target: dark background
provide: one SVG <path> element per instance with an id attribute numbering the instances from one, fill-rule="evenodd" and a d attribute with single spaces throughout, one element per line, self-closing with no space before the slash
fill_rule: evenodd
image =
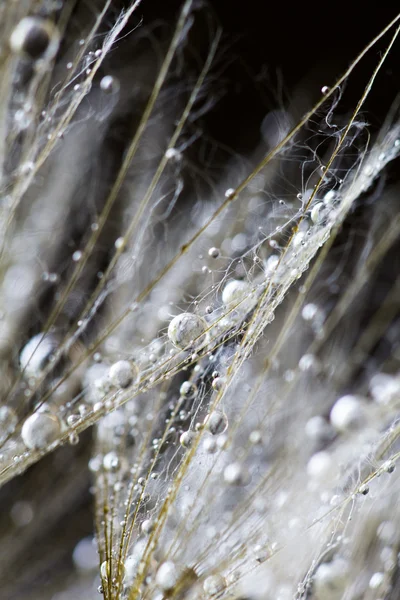
<path id="1" fill-rule="evenodd" d="M 208 4 L 210 14 L 214 13 L 224 32 L 222 46 L 232 61 L 223 71 L 226 94 L 207 119 L 213 134 L 238 149 L 251 146 L 257 139 L 259 123 L 268 111 L 279 106 L 278 93 L 286 104 L 302 86 L 306 86 L 316 100 L 320 97 L 321 86 L 331 86 L 368 43 L 396 16 L 396 8 L 388 2 L 370 6 L 355 2 L 338 2 L 326 4 L 321 2 L 269 2 L 265 0 L 212 0 Z M 381 72 L 367 105 L 368 117 L 373 127 L 379 127 L 400 88 L 399 68 L 400 44 L 397 43 Z M 395 29 L 393 28 L 368 54 L 357 68 L 347 87 L 344 109 L 354 107 L 366 83 Z M 144 23 L 157 19 L 174 20 L 182 3 L 176 0 L 165 2 L 158 0 L 143 2 L 140 8 Z"/>

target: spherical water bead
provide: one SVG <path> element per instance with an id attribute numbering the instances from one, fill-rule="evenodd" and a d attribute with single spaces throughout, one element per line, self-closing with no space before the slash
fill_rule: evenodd
<path id="1" fill-rule="evenodd" d="M 211 247 L 208 251 L 208 255 L 212 258 L 216 259 L 217 258 L 220 256 L 220 251 L 219 249 L 215 247 Z"/>
<path id="2" fill-rule="evenodd" d="M 194 399 L 197 394 L 197 390 L 198 392 L 197 386 L 193 383 L 189 381 L 184 381 L 180 387 L 180 394 L 183 398 L 190 399 Z"/>
<path id="3" fill-rule="evenodd" d="M 117 471 L 120 465 L 120 462 L 118 454 L 114 451 L 110 451 L 104 456 L 103 461 L 103 466 L 106 471 L 114 472 Z"/>
<path id="4" fill-rule="evenodd" d="M 13 522 L 16 527 L 21 528 L 26 526 L 31 523 L 35 515 L 32 503 L 25 501 L 18 501 L 13 504 L 10 510 L 10 515 Z"/>
<path id="5" fill-rule="evenodd" d="M 233 197 L 235 193 L 235 189 L 233 188 L 228 188 L 225 192 L 225 197 L 228 199 L 233 198 Z"/>
<path id="6" fill-rule="evenodd" d="M 397 529 L 398 531 L 397 524 L 393 521 L 382 521 L 379 525 L 377 529 L 377 536 L 381 542 L 385 544 L 392 545 L 394 544 L 397 538 Z"/>
<path id="7" fill-rule="evenodd" d="M 203 447 L 205 451 L 209 454 L 214 454 L 217 450 L 218 449 L 216 441 L 212 438 L 211 437 L 207 437 L 204 441 L 203 443 Z"/>
<path id="8" fill-rule="evenodd" d="M 172 160 L 179 161 L 182 157 L 182 155 L 180 151 L 175 148 L 168 148 L 166 152 L 165 151 L 165 156 L 168 160 Z"/>
<path id="9" fill-rule="evenodd" d="M 305 372 L 309 371 L 316 372 L 319 370 L 320 366 L 318 359 L 312 354 L 304 354 L 300 359 L 298 364 L 299 368 L 300 371 Z"/>
<path id="10" fill-rule="evenodd" d="M 249 439 L 250 443 L 254 445 L 258 445 L 262 443 L 262 435 L 260 431 L 258 430 L 253 430 L 249 435 Z"/>
<path id="11" fill-rule="evenodd" d="M 216 391 L 218 391 L 222 389 L 224 382 L 224 378 L 217 376 L 212 381 L 212 388 Z"/>
<path id="12" fill-rule="evenodd" d="M 112 93 L 118 91 L 119 86 L 118 84 L 118 80 L 116 80 L 113 76 L 107 75 L 102 78 L 100 82 L 100 89 L 106 93 Z"/>
<path id="13" fill-rule="evenodd" d="M 225 450 L 227 447 L 228 442 L 228 438 L 226 434 L 221 434 L 217 439 L 216 443 L 219 450 Z"/>
<path id="14" fill-rule="evenodd" d="M 58 344 L 57 338 L 52 334 L 39 333 L 30 339 L 21 351 L 19 359 L 20 368 L 26 378 L 38 378 L 49 361 L 52 355 L 57 348 Z"/>
<path id="15" fill-rule="evenodd" d="M 270 549 L 266 546 L 261 544 L 258 544 L 254 546 L 253 551 L 254 556 L 257 562 L 261 563 L 266 561 L 271 555 Z"/>
<path id="16" fill-rule="evenodd" d="M 369 582 L 369 588 L 372 589 L 379 589 L 383 584 L 385 580 L 385 574 L 381 572 L 377 572 L 372 575 L 372 576 Z"/>
<path id="17" fill-rule="evenodd" d="M 223 290 L 222 295 L 222 301 L 225 305 L 236 304 L 240 302 L 249 292 L 249 286 L 247 282 L 240 280 L 232 280 L 226 284 Z"/>
<path id="18" fill-rule="evenodd" d="M 204 421 L 207 430 L 213 435 L 217 435 L 221 434 L 225 432 L 228 426 L 228 420 L 226 414 L 221 411 L 214 411 L 212 414 L 208 415 Z"/>
<path id="19" fill-rule="evenodd" d="M 279 109 L 278 110 L 274 110 L 268 113 L 263 120 L 261 126 L 261 134 L 265 142 L 272 148 L 278 145 L 284 139 L 291 129 L 290 116 L 286 111 Z"/>
<path id="20" fill-rule="evenodd" d="M 312 207 L 310 215 L 311 219 L 314 224 L 319 224 L 323 219 L 326 213 L 325 207 L 324 203 L 320 202 L 318 202 Z"/>
<path id="21" fill-rule="evenodd" d="M 304 231 L 300 231 L 294 235 L 292 239 L 292 244 L 295 249 L 299 248 L 304 242 L 306 233 Z"/>
<path id="22" fill-rule="evenodd" d="M 268 276 L 272 275 L 276 270 L 280 259 L 278 255 L 276 254 L 271 254 L 265 262 L 265 275 Z"/>
<path id="23" fill-rule="evenodd" d="M 325 451 L 321 451 L 314 454 L 310 459 L 307 464 L 307 473 L 312 479 L 321 483 L 331 481 L 332 477 L 333 461 L 331 455 Z"/>
<path id="24" fill-rule="evenodd" d="M 96 548 L 93 542 L 93 538 L 87 537 L 80 540 L 73 550 L 72 557 L 75 567 L 80 570 L 85 571 L 91 571 L 97 569 L 98 565 L 98 555 L 96 551 Z"/>
<path id="25" fill-rule="evenodd" d="M 162 563 L 157 572 L 155 580 L 158 587 L 165 591 L 169 591 L 173 589 L 177 583 L 179 578 L 179 573 L 177 568 L 175 564 L 171 561 L 167 561 Z"/>
<path id="26" fill-rule="evenodd" d="M 125 561 L 124 568 L 124 580 L 128 585 L 133 581 L 137 573 L 139 565 L 145 550 L 147 543 L 147 539 L 142 539 L 135 543 L 130 553 L 127 557 Z"/>
<path id="27" fill-rule="evenodd" d="M 362 484 L 358 489 L 358 493 L 359 493 L 365 496 L 368 495 L 368 494 L 370 490 L 368 485 L 366 484 Z"/>
<path id="28" fill-rule="evenodd" d="M 186 431 L 181 434 L 180 439 L 180 444 L 185 448 L 189 448 L 193 443 L 195 436 L 196 435 L 192 432 L 190 431 Z"/>
<path id="29" fill-rule="evenodd" d="M 212 575 L 206 578 L 203 584 L 203 589 L 206 594 L 213 596 L 220 593 L 225 589 L 226 585 L 226 581 L 224 577 L 218 574 Z"/>
<path id="30" fill-rule="evenodd" d="M 142 522 L 141 529 L 142 533 L 146 535 L 150 534 L 154 527 L 153 521 L 151 519 L 147 519 Z"/>
<path id="31" fill-rule="evenodd" d="M 207 328 L 207 324 L 204 319 L 192 313 L 183 313 L 173 318 L 168 327 L 168 336 L 171 342 L 178 348 L 183 349 L 192 344 L 198 338 L 203 335 Z"/>
<path id="32" fill-rule="evenodd" d="M 94 404 L 102 400 L 110 388 L 109 373 L 109 367 L 103 363 L 95 363 L 86 370 L 83 380 L 83 386 L 85 393 L 85 401 L 91 404 Z"/>
<path id="33" fill-rule="evenodd" d="M 383 463 L 382 467 L 381 467 L 383 471 L 388 473 L 390 474 L 394 472 L 396 464 L 390 459 Z"/>
<path id="34" fill-rule="evenodd" d="M 136 367 L 131 361 L 125 360 L 120 360 L 115 363 L 110 367 L 109 372 L 109 378 L 112 384 L 117 387 L 121 388 L 125 388 L 131 385 L 137 373 L 134 372 L 138 370 Z"/>
<path id="35" fill-rule="evenodd" d="M 329 563 L 322 563 L 317 569 L 314 575 L 313 582 L 313 591 L 315 600 L 341 600 L 344 592 L 349 582 L 349 565 L 347 561 L 341 558 L 337 558 Z"/>
<path id="36" fill-rule="evenodd" d="M 344 432 L 357 427 L 362 422 L 364 415 L 363 405 L 358 397 L 351 395 L 345 395 L 337 400 L 330 412 L 330 420 L 333 427 L 340 432 Z"/>
<path id="37" fill-rule="evenodd" d="M 13 52 L 24 55 L 33 60 L 37 60 L 47 54 L 47 57 L 54 56 L 58 46 L 58 40 L 53 26 L 50 21 L 39 17 L 28 16 L 24 18 L 17 24 L 10 37 L 10 47 Z"/>
<path id="38" fill-rule="evenodd" d="M 78 444 L 79 442 L 79 436 L 77 432 L 75 431 L 71 433 L 70 433 L 68 437 L 68 440 L 69 444 L 73 446 Z"/>
<path id="39" fill-rule="evenodd" d="M 61 426 L 59 419 L 54 415 L 43 412 L 37 412 L 26 419 L 22 427 L 21 436 L 24 443 L 29 449 L 43 449 L 60 438 Z"/>
<path id="40" fill-rule="evenodd" d="M 103 580 L 107 581 L 110 575 L 110 566 L 109 561 L 105 560 L 107 561 L 103 561 L 100 567 L 100 572 L 102 580 Z"/>
<path id="41" fill-rule="evenodd" d="M 318 312 L 318 306 L 312 303 L 309 303 L 304 306 L 301 313 L 302 318 L 306 321 L 312 321 L 316 316 Z"/>
<path id="42" fill-rule="evenodd" d="M 320 415 L 316 415 L 308 420 L 305 426 L 305 432 L 308 438 L 316 442 L 321 442 L 326 441 L 333 438 L 335 434 L 333 429 L 329 423 Z"/>
<path id="43" fill-rule="evenodd" d="M 82 251 L 78 250 L 76 250 L 72 255 L 72 260 L 75 262 L 79 262 L 81 260 L 82 256 Z"/>
<path id="44" fill-rule="evenodd" d="M 249 475 L 245 468 L 239 463 L 230 463 L 224 470 L 224 480 L 227 484 L 232 485 L 239 486 L 246 485 L 249 481 Z"/>
<path id="45" fill-rule="evenodd" d="M 390 404 L 400 396 L 400 378 L 382 373 L 378 373 L 372 377 L 369 386 L 371 394 L 375 402 L 382 405 L 386 405 Z"/>
<path id="46" fill-rule="evenodd" d="M 4 437 L 8 434 L 14 431 L 18 421 L 17 416 L 14 410 L 10 407 L 4 405 L 0 407 L 0 440 L 4 435 Z"/>

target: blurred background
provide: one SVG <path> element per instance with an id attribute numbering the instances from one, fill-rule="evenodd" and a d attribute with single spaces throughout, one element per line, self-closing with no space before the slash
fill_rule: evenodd
<path id="1" fill-rule="evenodd" d="M 317 101 L 324 86 L 331 86 L 368 42 L 396 15 L 396 7 L 387 2 L 369 6 L 350 2 L 338 2 L 331 4 L 304 2 L 289 3 L 260 0 L 210 0 L 204 7 L 191 39 L 192 50 L 188 55 L 188 68 L 207 52 L 216 24 L 222 26 L 223 34 L 218 55 L 207 84 L 208 108 L 201 117 L 201 135 L 188 150 L 191 162 L 216 182 L 230 158 L 250 155 L 263 141 L 263 124 L 266 114 L 290 108 L 291 114 L 299 117 Z M 77 546 L 83 539 L 93 536 L 93 499 L 88 465 L 92 436 L 90 429 L 82 435 L 78 446 L 67 446 L 46 457 L 0 490 L 0 599 L 5 600 L 79 600 L 87 597 L 88 585 L 75 583 L 77 573 L 87 559 L 91 581 L 96 557 L 93 545 Z M 151 63 L 148 70 L 157 69 L 157 56 L 161 60 L 181 6 L 181 1 L 144 0 L 104 65 L 102 74 L 132 77 L 132 64 L 141 64 L 140 52 L 148 53 Z M 397 43 L 379 75 L 373 90 L 359 117 L 367 121 L 372 136 L 379 131 L 400 91 L 400 43 Z M 337 120 L 345 119 L 356 104 L 388 40 L 386 36 L 368 54 L 343 88 L 343 96 L 335 113 Z M 101 8 L 102 2 L 77 0 L 69 17 L 57 61 L 64 62 Z M 130 113 L 126 106 L 110 126 L 104 145 L 111 180 L 123 152 Z M 361 231 L 372 215 L 368 207 L 358 208 L 348 218 L 344 228 L 344 238 L 339 236 L 335 247 L 340 249 L 349 231 Z M 393 247 L 375 282 L 377 290 L 393 279 L 398 267 L 398 247 Z M 397 159 L 387 168 L 382 184 L 389 185 L 399 180 L 399 164 Z M 104 33 L 112 19 L 127 3 L 115 0 L 102 28 Z M 371 351 L 386 355 L 392 351 L 386 341 Z M 368 308 L 373 313 L 381 299 L 379 293 L 371 296 Z M 133 84 L 140 87 L 142 78 L 148 83 L 142 69 L 137 68 L 138 78 Z M 42 2 L 31 0 L 31 11 L 36 11 Z M 212 163 L 207 154 L 208 147 L 213 147 Z M 69 223 L 69 231 L 79 229 L 78 224 Z M 123 87 L 128 88 L 131 80 L 121 81 Z M 86 558 L 79 558 L 79 547 Z M 157 49 L 149 53 L 148 45 Z M 142 42 L 131 42 L 139 36 Z M 27 327 L 36 329 L 31 322 Z"/>

